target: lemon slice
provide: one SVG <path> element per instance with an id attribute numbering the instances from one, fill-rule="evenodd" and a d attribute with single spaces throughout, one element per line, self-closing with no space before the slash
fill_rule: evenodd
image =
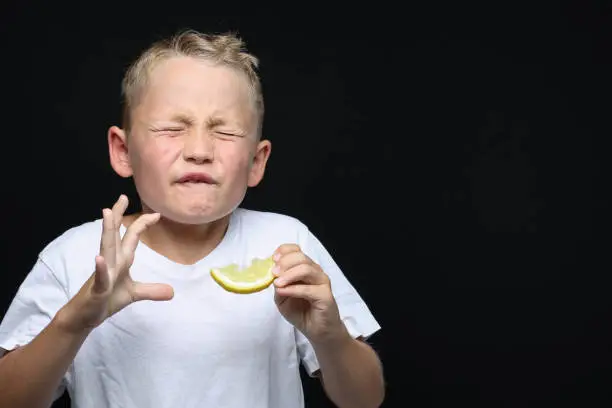
<path id="1" fill-rule="evenodd" d="M 274 261 L 270 258 L 263 259 L 255 258 L 252 262 L 250 266 L 242 269 L 236 264 L 232 264 L 224 267 L 211 269 L 210 273 L 212 277 L 221 287 L 230 292 L 244 294 L 254 293 L 266 289 L 272 283 L 275 278 L 272 272 L 274 265 Z"/>

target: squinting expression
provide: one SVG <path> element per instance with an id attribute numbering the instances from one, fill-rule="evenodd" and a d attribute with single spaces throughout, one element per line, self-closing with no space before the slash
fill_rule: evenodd
<path id="1" fill-rule="evenodd" d="M 207 62 L 185 57 L 174 57 L 160 64 L 151 73 L 148 84 L 132 114 L 132 130 L 127 140 L 129 157 L 134 179 L 139 195 L 146 206 L 177 222 L 192 224 L 210 222 L 226 215 L 236 208 L 244 197 L 247 187 L 255 185 L 260 181 L 261 175 L 253 164 L 253 158 L 258 149 L 256 138 L 257 120 L 253 98 L 246 78 L 239 72 L 227 67 L 211 65 Z"/>

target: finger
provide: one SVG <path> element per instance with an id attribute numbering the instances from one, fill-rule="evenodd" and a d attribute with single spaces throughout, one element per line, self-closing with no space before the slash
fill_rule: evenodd
<path id="1" fill-rule="evenodd" d="M 102 233 L 100 255 L 104 258 L 107 268 L 114 269 L 116 262 L 116 249 L 117 249 L 115 236 L 113 214 L 110 209 L 105 208 L 103 211 L 103 229 Z"/>
<path id="2" fill-rule="evenodd" d="M 118 246 L 120 242 L 120 228 L 123 220 L 123 216 L 128 206 L 129 202 L 128 197 L 122 194 L 115 203 L 112 209 L 115 232 L 115 238 L 117 242 Z"/>
<path id="3" fill-rule="evenodd" d="M 280 274 L 284 273 L 283 272 L 302 264 L 312 265 L 311 259 L 306 256 L 303 252 L 299 251 L 300 252 L 290 252 L 281 256 L 278 260 L 275 261 L 277 267 L 278 267 L 275 271 Z"/>
<path id="4" fill-rule="evenodd" d="M 105 260 L 102 256 L 96 256 L 95 260 L 95 264 L 94 283 L 92 289 L 93 293 L 100 294 L 107 292 L 111 286 L 111 278 L 107 268 Z"/>
<path id="5" fill-rule="evenodd" d="M 315 284 L 322 284 L 326 283 L 326 277 L 322 271 L 310 264 L 301 264 L 288 270 L 280 272 L 280 276 L 274 280 L 274 284 L 278 287 L 283 287 L 289 285 L 298 283 Z"/>
<path id="6" fill-rule="evenodd" d="M 280 246 L 279 246 L 274 253 L 273 258 L 275 261 L 279 259 L 283 256 L 292 252 L 301 252 L 301 248 L 296 244 L 284 244 Z"/>
<path id="7" fill-rule="evenodd" d="M 146 283 L 134 282 L 132 289 L 132 297 L 134 302 L 143 300 L 162 301 L 166 301 L 170 300 L 174 297 L 174 293 L 173 288 L 169 285 L 165 284 L 151 283 Z"/>
<path id="8" fill-rule="evenodd" d="M 143 214 L 135 220 L 130 226 L 127 230 L 123 238 L 122 245 L 124 251 L 126 255 L 133 254 L 138 244 L 141 234 L 149 227 L 157 222 L 160 218 L 160 213 Z"/>
<path id="9" fill-rule="evenodd" d="M 282 288 L 277 287 L 275 288 L 277 296 L 276 299 L 282 302 L 284 298 L 296 298 L 303 299 L 307 301 L 312 303 L 321 300 L 322 296 L 318 295 L 321 291 L 319 286 L 315 285 L 301 284 L 294 285 L 290 285 Z"/>

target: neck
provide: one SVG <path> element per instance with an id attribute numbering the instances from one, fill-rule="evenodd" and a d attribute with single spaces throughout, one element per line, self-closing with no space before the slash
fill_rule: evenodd
<path id="1" fill-rule="evenodd" d="M 216 248 L 222 240 L 228 228 L 230 214 L 220 219 L 210 223 L 198 225 L 188 225 L 175 222 L 162 216 L 158 222 L 141 234 L 140 241 L 148 247 L 169 259 L 180 264 L 191 265 L 204 258 Z M 135 214 L 124 217 L 124 223 L 127 228 L 140 214 Z"/>

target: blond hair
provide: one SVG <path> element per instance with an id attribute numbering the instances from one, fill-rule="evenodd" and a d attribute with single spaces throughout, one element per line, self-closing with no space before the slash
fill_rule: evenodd
<path id="1" fill-rule="evenodd" d="M 260 137 L 263 123 L 264 105 L 260 80 L 256 71 L 259 64 L 258 58 L 247 52 L 245 48 L 245 44 L 235 33 L 215 34 L 205 34 L 192 30 L 185 30 L 171 37 L 157 41 L 147 49 L 129 66 L 122 81 L 121 94 L 123 101 L 123 127 L 128 134 L 131 127 L 131 112 L 138 105 L 140 96 L 145 88 L 150 73 L 159 63 L 172 57 L 183 56 L 201 59 L 232 68 L 246 75 L 253 93 L 258 120 L 257 137 Z"/>

